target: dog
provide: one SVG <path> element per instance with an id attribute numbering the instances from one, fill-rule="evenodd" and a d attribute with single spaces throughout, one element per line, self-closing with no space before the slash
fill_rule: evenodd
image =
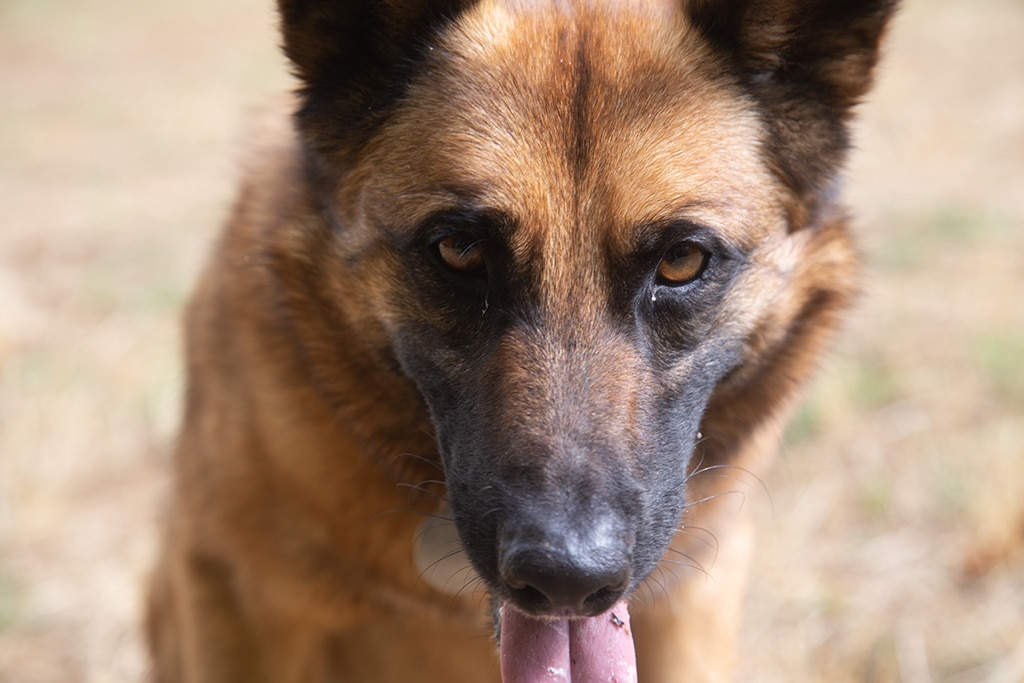
<path id="1" fill-rule="evenodd" d="M 187 312 L 187 395 L 165 541 L 149 594 L 147 630 L 156 682 L 259 682 L 728 681 L 751 546 L 750 521 L 734 491 L 739 477 L 765 467 L 795 403 L 858 291 L 858 260 L 838 193 L 854 107 L 868 90 L 894 0 L 279 0 L 284 49 L 300 84 L 282 122 L 258 140 L 235 207 Z"/>

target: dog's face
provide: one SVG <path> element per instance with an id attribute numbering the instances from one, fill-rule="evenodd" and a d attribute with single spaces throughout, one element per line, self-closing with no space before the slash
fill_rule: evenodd
<path id="1" fill-rule="evenodd" d="M 369 227 L 390 257 L 390 286 L 381 300 L 397 355 L 430 406 L 447 473 L 450 500 L 467 552 L 489 584 L 529 609 L 601 612 L 656 565 L 680 519 L 686 473 L 702 414 L 714 388 L 745 357 L 745 337 L 786 283 L 785 227 L 773 179 L 757 153 L 764 132 L 738 87 L 722 81 L 693 54 L 707 48 L 666 16 L 651 12 L 610 18 L 493 7 L 467 18 L 440 44 L 383 135 L 366 155 L 358 203 L 366 213 L 350 220 Z M 521 574 L 574 571 L 594 574 L 581 594 L 555 597 Z M 549 569 L 528 567 L 536 544 L 562 555 Z"/>
<path id="2" fill-rule="evenodd" d="M 813 113 L 789 113 L 823 141 L 810 150 L 823 171 L 808 170 L 800 149 L 786 141 L 796 123 L 770 124 L 776 102 L 755 88 L 741 61 L 743 2 L 710 18 L 704 4 L 599 2 L 502 2 L 448 3 L 435 14 L 417 2 L 413 19 L 380 21 L 388 30 L 403 31 L 428 16 L 415 53 L 373 73 L 393 79 L 366 101 L 387 111 L 375 117 L 360 116 L 343 132 L 330 134 L 330 88 L 316 72 L 317 49 L 300 55 L 301 9 L 282 7 L 291 53 L 310 85 L 301 124 L 324 175 L 328 210 L 339 232 L 331 256 L 349 275 L 345 286 L 417 388 L 433 420 L 459 535 L 477 571 L 497 596 L 532 614 L 598 615 L 649 576 L 679 524 L 696 445 L 709 405 L 731 405 L 737 423 L 758 421 L 789 394 L 784 345 L 799 337 L 803 318 L 824 293 L 831 309 L 848 295 L 851 257 L 842 231 L 828 225 L 828 189 L 844 142 L 839 107 L 831 120 L 801 99 L 791 106 Z"/>

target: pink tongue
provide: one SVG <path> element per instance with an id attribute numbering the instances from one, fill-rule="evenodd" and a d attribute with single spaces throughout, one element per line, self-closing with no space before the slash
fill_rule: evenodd
<path id="1" fill-rule="evenodd" d="M 539 619 L 526 616 L 506 604 L 501 611 L 501 670 L 503 683 L 542 683 L 551 682 L 580 683 L 637 683 L 635 655 L 626 602 L 621 600 L 607 612 L 596 617 L 580 619 Z"/>

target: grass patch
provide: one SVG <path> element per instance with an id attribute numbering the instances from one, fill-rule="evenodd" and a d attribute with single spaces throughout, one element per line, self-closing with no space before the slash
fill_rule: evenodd
<path id="1" fill-rule="evenodd" d="M 1016 407 L 1024 407 L 1024 331 L 1018 330 L 1009 331 L 992 331 L 975 338 L 971 345 L 971 356 L 975 366 L 997 401 L 1008 403 Z"/>
<path id="2" fill-rule="evenodd" d="M 855 409 L 865 412 L 873 412 L 892 404 L 900 398 L 903 393 L 898 380 L 898 374 L 884 357 L 871 355 L 859 358 L 856 362 L 848 367 L 844 377 L 845 389 L 844 393 L 848 396 Z"/>
<path id="3" fill-rule="evenodd" d="M 34 349 L 20 355 L 0 369 L 0 382 L 15 389 L 23 395 L 27 393 L 38 393 L 52 388 L 58 384 L 60 373 L 58 367 L 58 362 L 53 353 L 45 349 Z"/>
<path id="4" fill-rule="evenodd" d="M 821 401 L 813 398 L 804 402 L 799 408 L 787 427 L 785 437 L 785 442 L 791 445 L 795 445 L 819 435 L 824 429 L 824 419 Z"/>
<path id="5" fill-rule="evenodd" d="M 951 524 L 968 516 L 977 498 L 976 493 L 972 488 L 973 480 L 958 468 L 952 467 L 944 461 L 939 460 L 933 463 L 929 473 L 930 483 L 930 499 L 937 517 L 943 516 L 948 519 Z"/>
<path id="6" fill-rule="evenodd" d="M 149 284 L 136 292 L 132 302 L 136 310 L 142 313 L 171 316 L 176 315 L 186 302 L 188 292 L 176 283 L 168 282 L 158 282 Z"/>
<path id="7" fill-rule="evenodd" d="M 887 358 L 872 353 L 848 360 L 838 365 L 817 382 L 807 399 L 802 403 L 788 426 L 785 442 L 794 445 L 828 432 L 837 426 L 848 422 L 852 413 L 873 413 L 886 407 L 901 399 L 905 393 L 897 375 Z"/>
<path id="8" fill-rule="evenodd" d="M 995 238 L 1012 232 L 1012 218 L 995 213 L 957 206 L 944 206 L 922 216 L 908 219 L 900 224 L 900 230 L 887 237 L 884 247 L 874 254 L 872 260 L 885 270 L 902 271 L 931 267 L 936 250 L 956 246 L 970 246 L 984 240 Z"/>
<path id="9" fill-rule="evenodd" d="M 871 519 L 877 521 L 887 519 L 893 507 L 893 487 L 890 479 L 879 477 L 864 485 L 860 492 L 860 502 L 862 511 Z"/>
<path id="10" fill-rule="evenodd" d="M 0 632 L 7 630 L 15 622 L 18 611 L 18 596 L 19 592 L 13 579 L 4 574 L 0 573 Z"/>

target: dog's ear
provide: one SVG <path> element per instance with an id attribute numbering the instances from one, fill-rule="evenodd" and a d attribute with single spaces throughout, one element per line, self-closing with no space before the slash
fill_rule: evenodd
<path id="1" fill-rule="evenodd" d="M 301 107 L 297 119 L 307 141 L 317 147 L 337 148 L 338 144 L 350 146 L 365 137 L 374 121 L 380 120 L 399 96 L 419 56 L 434 34 L 476 0 L 278 0 L 278 6 L 285 53 L 292 63 L 300 82 Z"/>
<path id="2" fill-rule="evenodd" d="M 831 182 L 842 163 L 848 143 L 847 125 L 852 108 L 869 89 L 882 35 L 899 0 L 695 0 L 687 6 L 694 26 L 736 69 L 743 83 L 762 107 L 769 134 L 768 151 L 775 170 L 802 201 L 813 203 L 830 191 Z"/>

